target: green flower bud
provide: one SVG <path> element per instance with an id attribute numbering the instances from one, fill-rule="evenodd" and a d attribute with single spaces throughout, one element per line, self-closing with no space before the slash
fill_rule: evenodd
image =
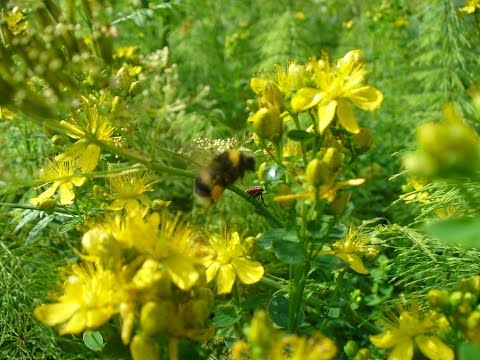
<path id="1" fill-rule="evenodd" d="M 350 358 L 354 357 L 357 353 L 359 349 L 358 343 L 352 340 L 349 340 L 344 347 L 344 351 L 346 355 Z"/>
<path id="2" fill-rule="evenodd" d="M 127 67 L 124 65 L 118 70 L 117 75 L 117 79 L 119 84 L 121 88 L 128 91 L 132 83 L 132 78 Z"/>
<path id="3" fill-rule="evenodd" d="M 480 329 L 480 311 L 473 311 L 469 316 L 467 320 L 467 328 L 470 330 Z"/>
<path id="4" fill-rule="evenodd" d="M 52 210 L 54 209 L 56 205 L 56 201 L 52 199 L 45 199 L 38 204 L 37 207 L 40 210 L 47 211 L 47 212 Z"/>
<path id="5" fill-rule="evenodd" d="M 459 291 L 454 291 L 456 292 L 451 293 L 449 297 L 449 302 L 450 304 L 453 308 L 457 308 L 461 303 L 463 298 L 463 293 Z"/>
<path id="6" fill-rule="evenodd" d="M 170 302 L 166 301 L 152 302 L 154 301 L 144 304 L 141 310 L 140 319 L 140 323 L 143 331 L 148 335 L 152 336 L 165 333 L 168 331 L 172 315 L 176 312 L 175 306 Z"/>
<path id="7" fill-rule="evenodd" d="M 340 167 L 341 166 L 343 161 L 343 157 L 341 153 L 339 152 L 337 148 L 333 147 L 328 147 L 325 151 L 323 156 L 322 159 L 329 167 L 332 171 L 332 172 L 336 172 Z"/>
<path id="8" fill-rule="evenodd" d="M 433 289 L 428 292 L 427 296 L 427 300 L 432 308 L 446 309 L 448 307 L 449 301 L 449 295 L 447 291 L 445 290 Z"/>
<path id="9" fill-rule="evenodd" d="M 160 349 L 159 345 L 154 338 L 149 337 L 144 335 L 135 335 L 130 345 L 130 350 L 133 360 L 158 360 L 160 357 Z"/>
<path id="10" fill-rule="evenodd" d="M 331 174 L 330 166 L 323 160 L 314 159 L 308 164 L 305 175 L 305 179 L 311 184 L 316 187 L 323 185 L 330 181 L 332 173 Z"/>
<path id="11" fill-rule="evenodd" d="M 141 83 L 138 81 L 134 81 L 130 86 L 129 91 L 129 95 L 134 96 L 140 93 L 142 89 Z"/>
<path id="12" fill-rule="evenodd" d="M 248 122 L 253 124 L 253 130 L 260 138 L 264 139 L 268 139 L 274 137 L 274 136 L 278 138 L 281 136 L 283 128 L 283 123 L 280 117 L 280 114 L 277 109 L 261 108 L 259 110 L 248 118 Z"/>
<path id="13" fill-rule="evenodd" d="M 352 135 L 352 142 L 354 147 L 357 151 L 362 152 L 369 150 L 373 144 L 373 136 L 369 130 L 365 128 L 361 128 L 359 133 L 355 134 Z"/>
<path id="14" fill-rule="evenodd" d="M 367 360 L 371 358 L 371 354 L 370 350 L 366 348 L 361 348 L 363 349 L 360 349 L 353 359 L 354 360 Z"/>

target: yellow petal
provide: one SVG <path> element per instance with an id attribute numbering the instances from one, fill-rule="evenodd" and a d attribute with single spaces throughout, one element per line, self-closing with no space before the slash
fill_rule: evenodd
<path id="1" fill-rule="evenodd" d="M 83 154 L 85 150 L 88 145 L 86 139 L 81 139 L 66 149 L 66 151 L 56 156 L 55 159 L 58 163 L 65 161 L 74 160 L 78 158 Z"/>
<path id="2" fill-rule="evenodd" d="M 80 186 L 83 185 L 84 181 L 85 183 L 86 178 L 82 177 L 72 177 L 72 178 L 68 180 L 76 186 Z"/>
<path id="3" fill-rule="evenodd" d="M 45 200 L 52 197 L 55 193 L 59 185 L 59 183 L 55 182 L 46 190 L 37 197 L 30 199 L 30 203 L 35 206 Z"/>
<path id="4" fill-rule="evenodd" d="M 323 133 L 325 129 L 329 126 L 332 121 L 334 117 L 337 105 L 337 101 L 333 100 L 330 101 L 322 104 L 321 103 L 318 107 L 319 129 L 320 133 Z"/>
<path id="5" fill-rule="evenodd" d="M 349 254 L 337 253 L 336 255 L 343 260 L 347 261 L 348 262 L 350 267 L 356 272 L 362 274 L 368 274 L 368 270 L 365 267 L 363 263 L 361 258 L 358 255 L 354 254 Z"/>
<path id="6" fill-rule="evenodd" d="M 86 322 L 87 322 L 86 314 L 82 311 L 78 311 L 78 312 L 74 314 L 71 318 L 65 325 L 60 328 L 59 333 L 60 335 L 71 334 L 77 334 L 81 332 L 87 328 Z"/>
<path id="7" fill-rule="evenodd" d="M 37 319 L 43 323 L 49 326 L 53 326 L 65 322 L 73 316 L 73 315 L 81 306 L 77 303 L 57 303 L 53 304 L 48 304 L 39 306 L 34 309 L 34 314 Z"/>
<path id="8" fill-rule="evenodd" d="M 220 294 L 225 294 L 230 293 L 234 283 L 236 277 L 234 269 L 232 265 L 230 264 L 226 264 L 228 265 L 221 266 L 219 269 L 217 277 L 217 293 Z"/>
<path id="9" fill-rule="evenodd" d="M 62 120 L 59 125 L 65 129 L 65 134 L 70 137 L 75 139 L 79 139 L 85 136 L 85 132 L 77 125 L 72 124 L 64 120 Z"/>
<path id="10" fill-rule="evenodd" d="M 73 183 L 67 182 L 69 183 L 64 183 L 60 185 L 59 189 L 60 199 L 60 204 L 65 205 L 72 204 L 75 197 L 75 195 L 73 191 L 72 192 L 73 187 Z"/>
<path id="11" fill-rule="evenodd" d="M 337 114 L 340 125 L 344 128 L 349 132 L 355 134 L 359 133 L 360 129 L 354 114 L 351 104 L 344 100 L 339 100 L 337 108 Z"/>
<path id="12" fill-rule="evenodd" d="M 380 107 L 383 100 L 383 94 L 377 89 L 370 86 L 364 86 L 351 91 L 351 93 L 348 97 L 354 104 L 364 110 L 368 110 L 370 111 L 378 109 Z"/>
<path id="13" fill-rule="evenodd" d="M 211 282 L 216 276 L 219 268 L 220 266 L 217 262 L 213 262 L 206 268 L 207 283 Z"/>
<path id="14" fill-rule="evenodd" d="M 113 309 L 112 307 L 107 305 L 103 307 L 92 310 L 87 311 L 86 314 L 86 327 L 89 328 L 95 328 L 99 327 L 108 321 L 114 313 Z"/>
<path id="15" fill-rule="evenodd" d="M 391 354 L 389 355 L 388 360 L 410 360 L 413 358 L 414 350 L 413 342 L 410 338 L 396 345 L 393 350 Z"/>
<path id="16" fill-rule="evenodd" d="M 250 82 L 250 86 L 254 92 L 258 95 L 264 94 L 263 93 L 269 80 L 261 78 L 255 77 L 253 77 Z"/>
<path id="17" fill-rule="evenodd" d="M 294 94 L 291 100 L 291 104 L 292 110 L 297 112 L 305 110 L 314 106 L 320 102 L 324 98 L 324 93 L 318 89 L 312 88 L 302 88 Z"/>
<path id="18" fill-rule="evenodd" d="M 92 171 L 94 170 L 98 163 L 100 156 L 100 148 L 98 145 L 94 144 L 89 144 L 85 149 L 84 151 L 78 159 L 78 163 L 81 169 L 87 172 Z"/>
<path id="19" fill-rule="evenodd" d="M 162 261 L 163 265 L 170 276 L 174 284 L 178 286 L 182 290 L 189 290 L 197 281 L 199 277 L 199 274 L 193 263 L 191 258 L 179 255 L 177 256 L 172 256 Z"/>
<path id="20" fill-rule="evenodd" d="M 232 265 L 240 281 L 245 284 L 252 284 L 258 282 L 262 278 L 264 273 L 264 269 L 262 265 L 258 262 L 250 260 L 244 257 L 240 257 L 232 260 Z"/>
<path id="21" fill-rule="evenodd" d="M 399 340 L 396 332 L 389 331 L 376 335 L 373 335 L 369 336 L 369 338 L 373 345 L 379 348 L 388 348 L 392 347 L 397 344 Z"/>
<path id="22" fill-rule="evenodd" d="M 455 356 L 453 350 L 445 344 L 436 336 L 428 336 L 423 335 L 415 337 L 415 341 L 417 345 L 421 351 L 428 359 L 433 360 L 453 360 Z"/>

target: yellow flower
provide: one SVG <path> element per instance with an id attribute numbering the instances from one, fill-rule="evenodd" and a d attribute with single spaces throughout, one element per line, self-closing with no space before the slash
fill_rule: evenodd
<path id="1" fill-rule="evenodd" d="M 383 100 L 383 94 L 375 88 L 365 84 L 366 70 L 359 50 L 352 50 L 336 63 L 334 67 L 330 66 L 328 55 L 324 54 L 320 61 L 311 60 L 309 65 L 314 73 L 313 78 L 317 88 L 307 87 L 302 88 L 293 95 L 291 102 L 292 109 L 297 112 L 306 110 L 317 105 L 319 130 L 321 134 L 332 123 L 335 113 L 341 126 L 351 133 L 358 133 L 360 129 L 352 109 L 352 103 L 363 110 L 373 111 L 379 108 Z"/>
<path id="2" fill-rule="evenodd" d="M 124 209 L 129 210 L 136 210 L 142 205 L 146 207 L 150 205 L 151 201 L 144 193 L 148 191 L 152 191 L 151 187 L 156 182 L 150 182 L 151 178 L 151 173 L 147 172 L 140 173 L 136 172 L 132 172 L 112 177 L 110 180 L 110 187 L 113 194 L 109 195 L 109 197 L 115 200 L 103 209 L 117 211 Z"/>
<path id="3" fill-rule="evenodd" d="M 424 203 L 428 203 L 426 199 L 429 195 L 429 191 L 421 191 L 424 187 L 430 183 L 426 178 L 413 178 L 411 177 L 406 179 L 408 183 L 406 186 L 402 186 L 402 190 L 409 192 L 406 194 L 398 196 L 405 201 L 412 201 L 416 200 Z"/>
<path id="4" fill-rule="evenodd" d="M 11 120 L 14 118 L 15 114 L 15 113 L 9 110 L 8 108 L 0 106 L 0 120 Z"/>
<path id="5" fill-rule="evenodd" d="M 263 277 L 264 271 L 263 267 L 259 262 L 253 261 L 247 258 L 248 246 L 244 246 L 244 243 L 248 242 L 246 238 L 244 241 L 236 231 L 230 231 L 225 230 L 223 234 L 211 234 L 206 241 L 206 246 L 211 253 L 211 256 L 205 259 L 203 263 L 206 268 L 207 282 L 211 282 L 216 277 L 217 290 L 218 294 L 225 294 L 230 293 L 237 276 L 242 283 L 247 284 L 253 284 L 259 281 Z"/>
<path id="6" fill-rule="evenodd" d="M 368 270 L 366 269 L 360 256 L 358 255 L 367 251 L 365 245 L 368 240 L 367 238 L 358 236 L 357 232 L 351 229 L 345 238 L 334 243 L 333 246 L 334 250 L 327 250 L 321 251 L 321 253 L 332 254 L 345 261 L 349 264 L 350 268 L 356 272 L 362 274 L 368 274 Z"/>
<path id="7" fill-rule="evenodd" d="M 44 168 L 40 175 L 40 179 L 46 181 L 46 185 L 52 183 L 49 188 L 37 197 L 30 199 L 30 203 L 35 206 L 47 199 L 51 198 L 58 189 L 60 196 L 60 203 L 63 205 L 72 204 L 75 197 L 73 190 L 73 186 L 80 186 L 86 181 L 85 177 L 75 176 L 76 164 L 72 161 L 65 161 L 61 162 L 53 161 L 49 161 L 48 167 Z"/>
<path id="8" fill-rule="evenodd" d="M 337 351 L 335 343 L 330 339 L 317 332 L 316 334 L 308 338 L 304 336 L 290 335 L 286 335 L 280 338 L 277 344 L 273 348 L 271 356 L 271 360 L 327 360 L 331 359 L 336 355 Z"/>
<path id="9" fill-rule="evenodd" d="M 136 62 L 139 60 L 138 50 L 139 50 L 137 46 L 120 46 L 115 49 L 113 56 L 114 59 L 122 59 L 127 61 Z"/>
<path id="10" fill-rule="evenodd" d="M 28 21 L 24 15 L 19 9 L 18 7 L 14 7 L 10 12 L 8 12 L 6 17 L 7 19 L 7 25 L 10 31 L 15 35 L 16 35 L 27 29 L 29 25 Z"/>
<path id="11" fill-rule="evenodd" d="M 182 290 L 188 290 L 197 283 L 200 277 L 200 271 L 197 266 L 200 262 L 199 255 L 195 246 L 193 229 L 181 220 L 181 216 L 172 217 L 166 210 L 160 214 L 156 213 L 147 216 L 143 216 L 140 211 L 128 214 L 120 226 L 116 239 L 124 246 L 133 248 L 139 253 L 149 257 L 140 268 L 133 279 L 134 284 L 139 288 L 150 287 L 156 282 L 166 277 Z"/>
<path id="12" fill-rule="evenodd" d="M 477 8 L 480 8 L 480 0 L 466 0 L 465 6 L 459 9 L 461 13 L 471 14 L 475 12 Z"/>
<path id="13" fill-rule="evenodd" d="M 370 340 L 377 348 L 393 349 L 387 360 L 412 360 L 414 353 L 415 344 L 429 360 L 454 360 L 454 351 L 440 340 L 442 339 L 433 334 L 439 329 L 440 321 L 437 321 L 435 313 L 430 312 L 422 317 L 415 303 L 409 311 L 405 306 L 400 306 L 400 313 L 398 317 L 390 314 L 389 318 L 384 318 L 384 325 L 387 330 L 383 333 L 376 335 L 370 336 Z"/>
<path id="14" fill-rule="evenodd" d="M 77 334 L 87 329 L 97 328 L 109 320 L 113 315 L 119 311 L 119 306 L 121 293 L 118 282 L 114 274 L 109 270 L 105 270 L 97 263 L 84 263 L 72 265 L 72 274 L 67 279 L 64 285 L 64 294 L 59 297 L 57 303 L 51 304 L 41 305 L 35 308 L 34 313 L 39 320 L 49 326 L 53 326 L 60 325 L 60 334 Z"/>
<path id="15" fill-rule="evenodd" d="M 65 130 L 66 135 L 74 139 L 79 139 L 63 153 L 57 156 L 55 160 L 59 161 L 72 160 L 77 159 L 78 165 L 85 171 L 92 171 L 97 166 L 100 156 L 101 149 L 100 144 L 104 143 L 110 145 L 114 144 L 115 140 L 113 136 L 115 129 L 107 118 L 100 115 L 97 111 L 97 107 L 95 106 L 88 106 L 85 113 L 85 117 L 79 116 L 72 118 L 68 121 L 61 121 L 60 124 Z"/>

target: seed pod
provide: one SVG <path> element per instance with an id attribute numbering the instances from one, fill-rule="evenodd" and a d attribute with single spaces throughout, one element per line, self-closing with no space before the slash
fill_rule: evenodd
<path id="1" fill-rule="evenodd" d="M 160 348 L 158 344 L 154 338 L 143 335 L 135 335 L 130 345 L 130 350 L 133 360 L 158 360 L 160 357 Z"/>
<path id="2" fill-rule="evenodd" d="M 265 139 L 269 139 L 275 137 L 278 139 L 281 136 L 282 132 L 283 123 L 280 117 L 280 113 L 276 109 L 264 108 L 260 108 L 259 110 L 248 118 L 248 122 L 253 124 L 253 130 L 260 138 Z"/>

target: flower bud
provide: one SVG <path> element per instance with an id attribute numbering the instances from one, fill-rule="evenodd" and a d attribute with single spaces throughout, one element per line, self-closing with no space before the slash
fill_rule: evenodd
<path id="1" fill-rule="evenodd" d="M 308 165 L 306 170 L 305 177 L 306 181 L 313 185 L 313 186 L 318 187 L 325 184 L 331 180 L 331 172 L 330 167 L 324 160 L 313 159 Z"/>
<path id="2" fill-rule="evenodd" d="M 449 295 L 447 291 L 445 290 L 435 289 L 433 289 L 428 292 L 427 296 L 427 300 L 432 308 L 437 309 L 445 309 L 448 307 L 449 301 Z"/>
<path id="3" fill-rule="evenodd" d="M 118 83 L 122 89 L 126 90 L 130 90 L 129 89 L 132 83 L 132 78 L 127 67 L 124 64 L 118 71 L 116 76 L 117 76 Z"/>
<path id="4" fill-rule="evenodd" d="M 473 311 L 469 316 L 467 320 L 467 328 L 470 330 L 480 329 L 480 311 Z"/>
<path id="5" fill-rule="evenodd" d="M 355 134 L 352 135 L 352 142 L 354 147 L 357 151 L 362 152 L 369 150 L 373 144 L 373 136 L 369 130 L 365 128 L 361 128 L 359 133 Z"/>
<path id="6" fill-rule="evenodd" d="M 174 305 L 170 302 L 166 301 L 162 301 L 156 302 L 151 301 L 144 304 L 141 310 L 140 318 L 140 322 L 142 329 L 147 335 L 152 336 L 165 333 L 168 331 L 171 317 L 175 314 L 176 310 Z"/>
<path id="7" fill-rule="evenodd" d="M 268 139 L 275 136 L 280 137 L 282 133 L 282 129 L 283 125 L 282 121 L 280 117 L 280 113 L 276 109 L 264 108 L 260 108 L 259 110 L 248 118 L 248 122 L 253 124 L 253 130 L 260 138 L 264 139 Z"/>
<path id="8" fill-rule="evenodd" d="M 330 209 L 334 214 L 339 215 L 343 214 L 348 204 L 349 200 L 351 196 L 351 192 L 345 191 L 338 193 L 334 200 L 330 203 Z"/>
<path id="9" fill-rule="evenodd" d="M 160 348 L 158 344 L 154 338 L 143 335 L 135 335 L 130 345 L 130 350 L 133 360 L 158 360 L 160 357 Z"/>
<path id="10" fill-rule="evenodd" d="M 354 340 L 349 340 L 344 347 L 344 351 L 346 355 L 350 358 L 354 357 L 357 352 L 358 352 L 359 348 L 357 342 L 353 341 Z"/>
<path id="11" fill-rule="evenodd" d="M 38 202 L 37 208 L 40 210 L 47 211 L 47 212 L 52 210 L 55 208 L 56 202 L 55 200 L 48 198 L 43 200 L 39 203 Z"/>
<path id="12" fill-rule="evenodd" d="M 328 165 L 332 172 L 336 172 L 340 167 L 341 166 L 343 161 L 343 157 L 341 153 L 339 152 L 337 148 L 333 147 L 328 147 L 325 151 L 323 155 L 322 160 Z"/>
<path id="13" fill-rule="evenodd" d="M 359 350 L 353 359 L 354 360 L 366 360 L 371 359 L 371 353 L 369 349 L 367 348 L 363 348 Z"/>
<path id="14" fill-rule="evenodd" d="M 129 95 L 134 96 L 140 93 L 142 89 L 141 83 L 138 81 L 133 81 L 129 88 Z"/>
<path id="15" fill-rule="evenodd" d="M 454 291 L 456 292 L 451 293 L 449 297 L 449 302 L 450 304 L 453 308 L 457 308 L 461 303 L 463 298 L 463 293 L 459 291 Z"/>

